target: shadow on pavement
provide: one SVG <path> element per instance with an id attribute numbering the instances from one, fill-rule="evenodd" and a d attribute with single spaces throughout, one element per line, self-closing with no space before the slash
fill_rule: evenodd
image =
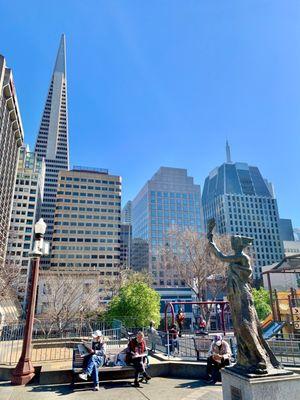
<path id="1" fill-rule="evenodd" d="M 58 385 L 53 384 L 49 385 L 29 386 L 28 385 L 28 389 L 30 388 L 31 390 L 29 391 L 37 393 L 42 392 L 49 392 L 54 393 L 60 396 L 67 395 L 68 395 L 73 392 L 73 391 L 69 384 L 63 385 L 65 384 Z M 87 388 L 86 388 L 86 390 L 91 390 Z"/>
<path id="2" fill-rule="evenodd" d="M 193 379 L 193 381 L 182 383 L 181 383 L 174 387 L 179 388 L 196 389 L 198 388 L 210 386 L 214 386 L 219 387 L 217 386 L 222 386 L 222 384 L 223 383 L 219 382 L 214 385 L 209 384 L 204 380 L 198 380 L 194 381 Z"/>
<path id="3" fill-rule="evenodd" d="M 100 387 L 104 387 L 104 389 L 111 389 L 127 387 L 127 388 L 132 387 L 133 389 L 133 386 L 131 382 L 127 381 L 109 381 L 107 382 L 100 382 Z"/>
<path id="4" fill-rule="evenodd" d="M 92 385 L 88 385 L 84 383 L 78 384 L 73 388 L 68 384 L 61 384 L 41 385 L 37 386 L 29 385 L 27 386 L 30 391 L 36 393 L 41 392 L 45 392 L 43 393 L 49 392 L 54 393 L 60 396 L 68 395 L 75 392 L 77 393 L 84 392 L 92 392 Z M 131 382 L 127 381 L 110 381 L 106 382 L 100 382 L 99 386 L 105 390 L 121 388 L 130 388 L 130 387 L 134 388 Z M 5 383 L 4 385 L 0 383 L 0 387 L 10 386 L 10 383 Z"/>

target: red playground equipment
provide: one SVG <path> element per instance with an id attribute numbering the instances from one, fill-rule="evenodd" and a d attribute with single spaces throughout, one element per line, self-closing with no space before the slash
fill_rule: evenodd
<path id="1" fill-rule="evenodd" d="M 224 316 L 224 312 L 225 306 L 226 306 L 230 305 L 228 301 L 193 301 L 195 302 L 187 301 L 171 301 L 173 302 L 168 302 L 165 306 L 164 315 L 165 313 L 165 330 L 167 333 L 168 329 L 168 317 L 167 319 L 168 309 L 170 309 L 171 313 L 171 324 L 172 326 L 175 322 L 175 314 L 174 305 L 198 305 L 202 306 L 209 305 L 219 305 L 220 309 L 221 321 L 222 330 L 225 336 L 226 332 L 225 321 Z"/>

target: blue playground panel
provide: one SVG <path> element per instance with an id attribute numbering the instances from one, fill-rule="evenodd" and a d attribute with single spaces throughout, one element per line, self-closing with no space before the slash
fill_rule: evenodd
<path id="1" fill-rule="evenodd" d="M 265 340 L 267 340 L 271 338 L 280 332 L 285 324 L 285 322 L 280 322 L 272 321 L 272 322 L 268 324 L 264 329 L 263 327 L 263 336 Z"/>

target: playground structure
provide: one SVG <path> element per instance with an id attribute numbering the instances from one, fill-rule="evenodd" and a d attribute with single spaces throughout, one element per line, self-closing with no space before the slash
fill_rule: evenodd
<path id="1" fill-rule="evenodd" d="M 292 256 L 286 257 L 271 269 L 263 272 L 265 285 L 269 289 L 270 302 L 272 311 L 261 324 L 264 331 L 274 335 L 282 332 L 283 335 L 296 336 L 300 335 L 300 255 L 298 254 Z M 287 290 L 283 285 L 288 281 L 290 286 Z"/>
<path id="2" fill-rule="evenodd" d="M 176 321 L 175 314 L 174 305 L 180 305 L 178 306 L 185 305 L 196 305 L 202 307 L 212 306 L 214 305 L 219 309 L 221 325 L 221 330 L 223 331 L 224 335 L 226 334 L 225 313 L 229 309 L 229 305 L 228 301 L 177 301 L 174 301 L 166 303 L 164 312 L 165 316 L 165 331 L 167 332 L 169 327 L 168 326 L 168 310 L 170 310 L 171 314 L 171 325 L 175 324 L 175 319 Z M 205 312 L 203 312 L 203 315 L 205 315 Z"/>

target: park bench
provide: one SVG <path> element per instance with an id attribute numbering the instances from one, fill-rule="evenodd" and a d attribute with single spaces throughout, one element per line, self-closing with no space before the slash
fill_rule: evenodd
<path id="1" fill-rule="evenodd" d="M 205 359 L 207 358 L 207 354 L 208 352 L 212 341 L 211 338 L 207 337 L 200 337 L 196 336 L 198 337 L 193 337 L 194 346 L 196 354 L 197 360 L 198 361 L 202 360 L 200 359 Z"/>
<path id="2" fill-rule="evenodd" d="M 196 353 L 197 357 L 197 361 L 199 361 L 207 358 L 207 354 L 210 348 L 210 347 L 212 340 L 211 338 L 201 336 L 203 337 L 193 337 L 193 340 Z M 237 350 L 236 345 L 232 338 L 229 338 L 229 339 L 225 337 L 224 339 L 228 342 L 229 340 L 229 343 L 231 350 L 232 353 L 231 362 L 235 362 L 236 360 Z"/>
<path id="3" fill-rule="evenodd" d="M 133 375 L 134 371 L 133 366 L 103 366 L 98 368 L 98 373 L 100 373 L 100 381 L 101 379 L 101 375 L 105 373 L 105 376 L 109 376 L 109 380 L 120 379 L 120 373 L 125 373 Z M 84 358 L 80 356 L 77 346 L 73 348 L 72 367 L 72 381 L 71 386 L 74 388 L 76 382 L 84 382 L 79 380 L 78 376 L 82 371 L 83 364 Z M 119 352 L 123 350 L 121 347 L 116 349 L 109 349 L 107 353 L 107 359 L 113 360 Z"/>

